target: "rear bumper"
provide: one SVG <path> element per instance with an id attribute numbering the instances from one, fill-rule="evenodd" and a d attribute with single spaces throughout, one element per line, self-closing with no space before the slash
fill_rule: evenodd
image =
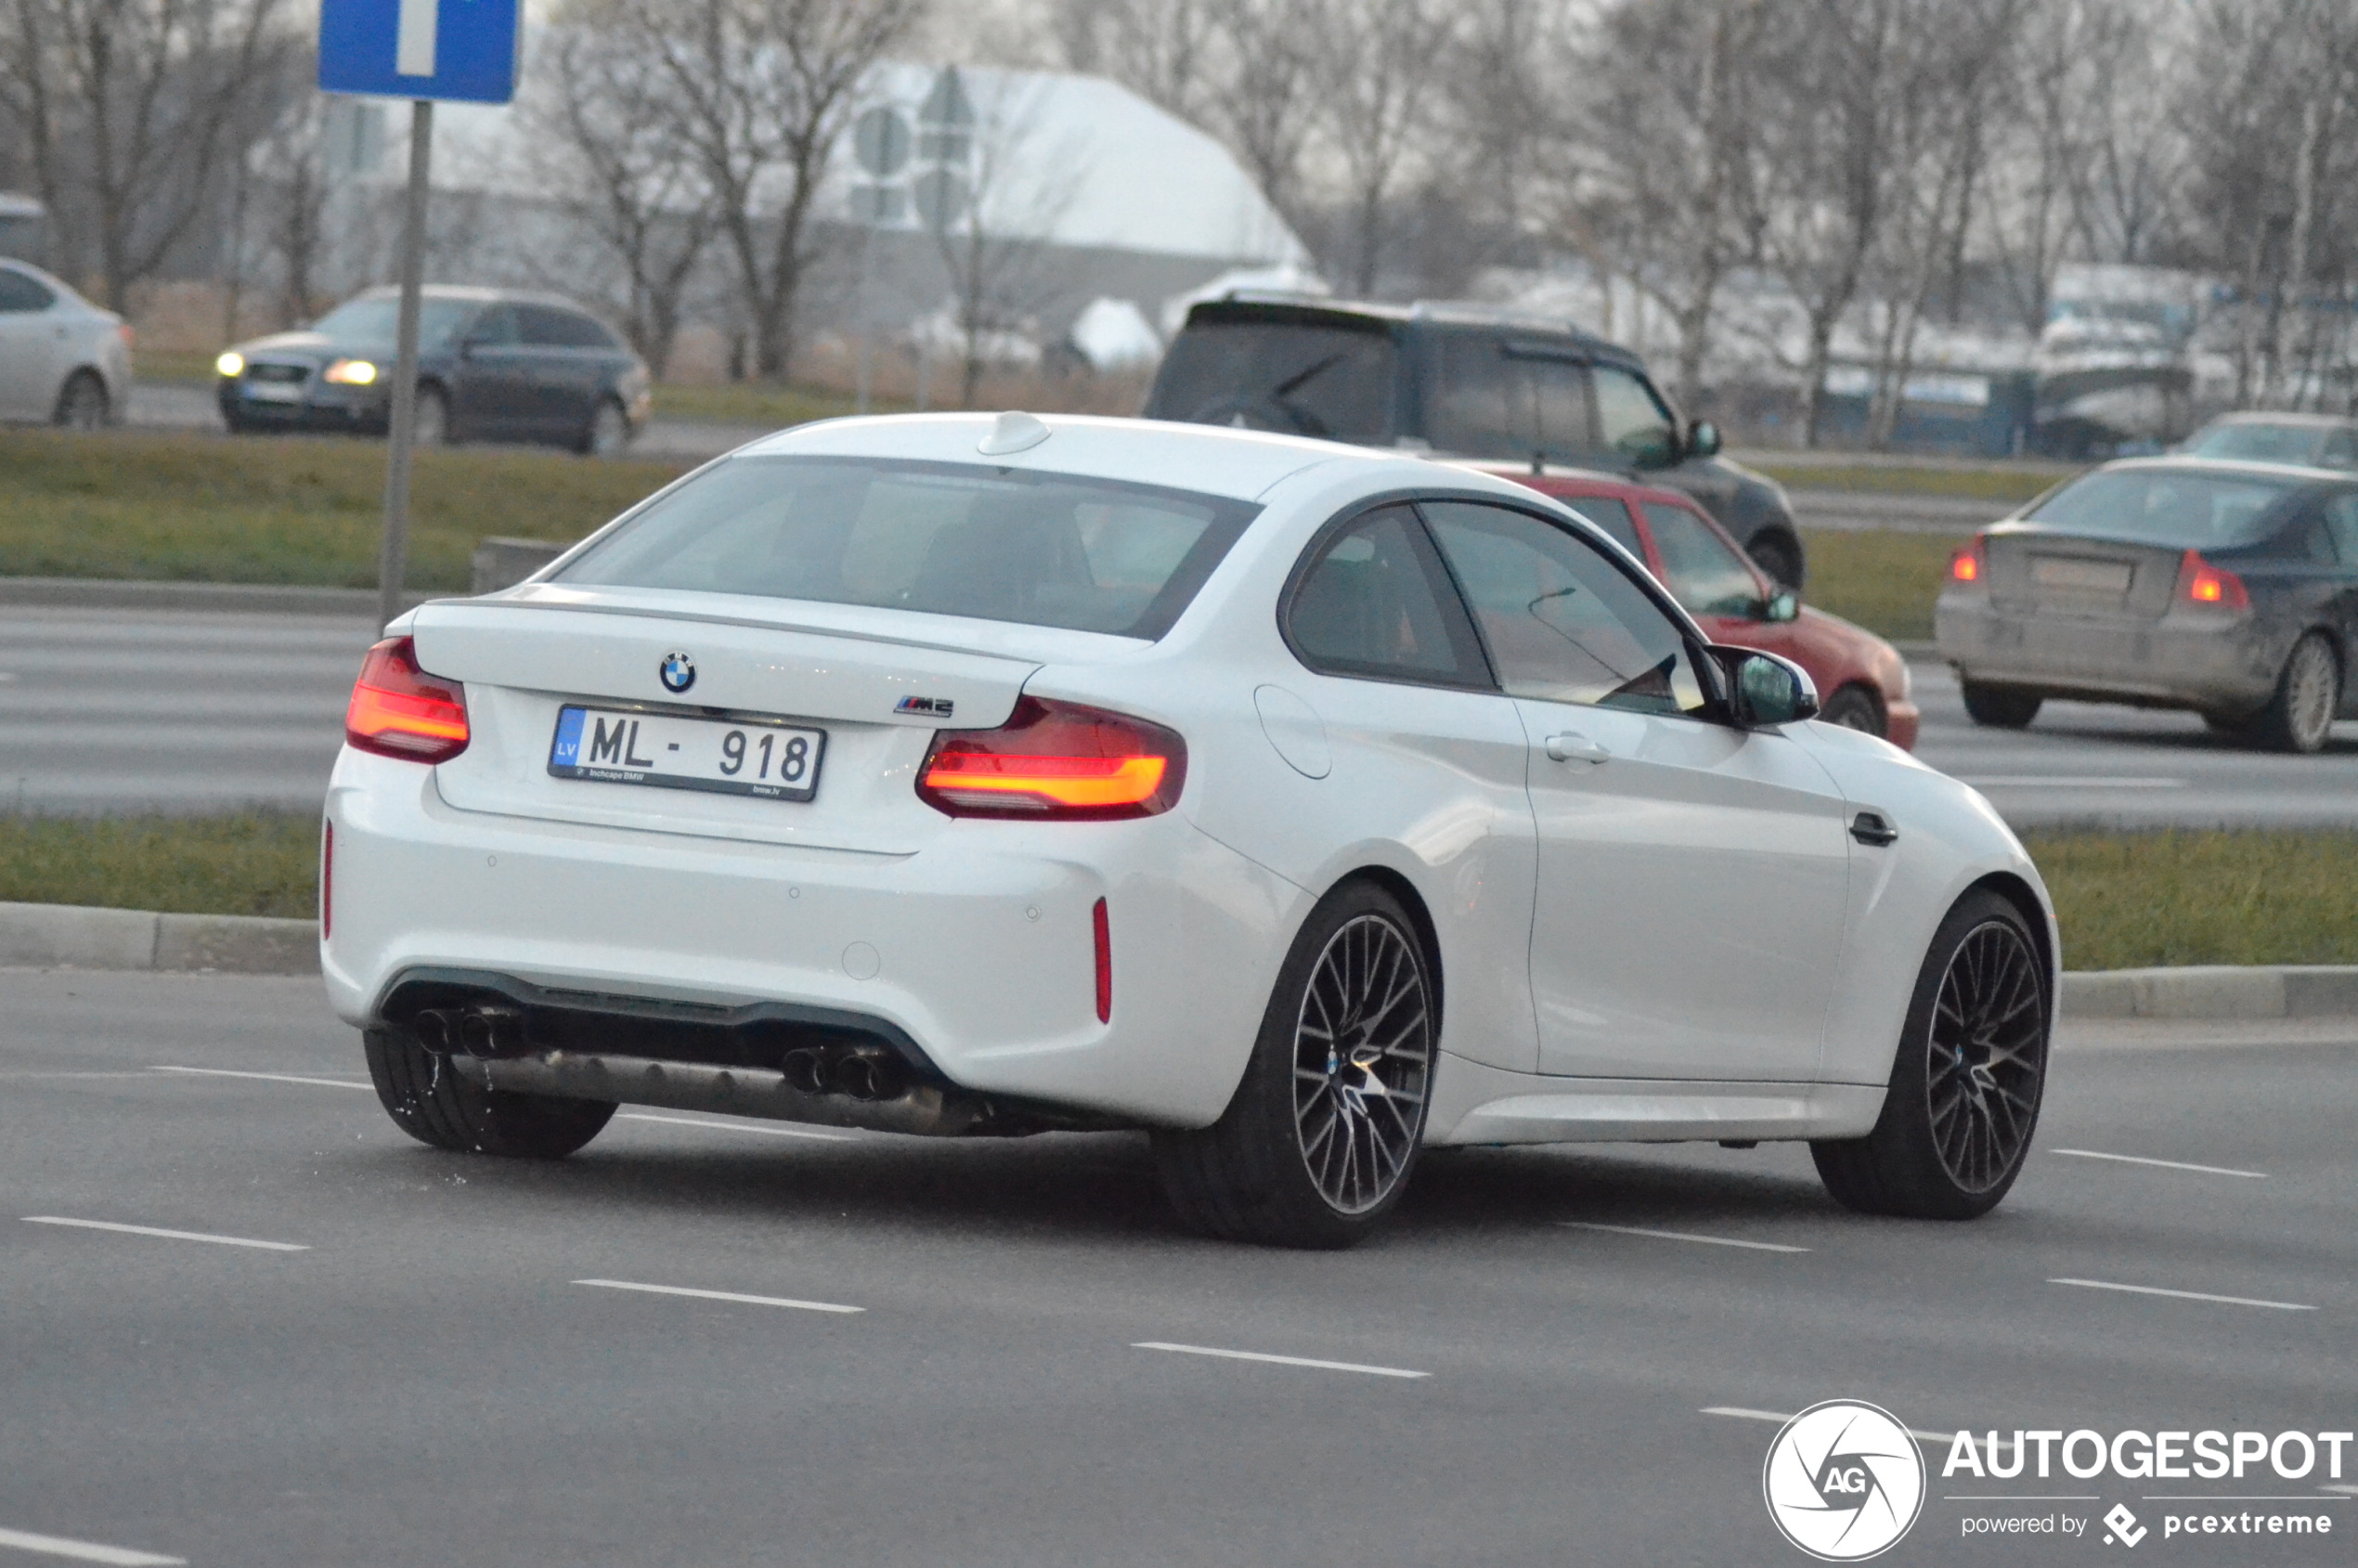
<path id="1" fill-rule="evenodd" d="M 1945 592 L 1935 608 L 1937 654 L 1964 679 L 2038 690 L 2048 694 L 2240 714 L 2258 708 L 2271 696 L 2286 651 L 2267 628 L 2248 616 L 2229 617 L 2173 613 L 2152 622 L 2002 611 L 1983 596 L 1966 596 Z"/>
<path id="2" fill-rule="evenodd" d="M 403 977 L 439 969 L 497 974 L 555 991 L 726 1007 L 766 1002 L 865 1019 L 909 1041 L 949 1086 L 1154 1123 L 1199 1126 L 1218 1118 L 1239 1079 L 1303 894 L 1170 814 L 1136 822 L 1056 824 L 960 821 L 914 855 L 866 854 L 561 823 L 454 810 L 441 799 L 429 767 L 345 751 L 331 780 L 327 813 L 334 831 L 332 939 L 322 943 L 322 969 L 334 1010 L 353 1025 L 377 1025 Z M 1110 1022 L 1096 1019 L 1093 908 L 1100 897 L 1108 902 L 1114 997 Z"/>

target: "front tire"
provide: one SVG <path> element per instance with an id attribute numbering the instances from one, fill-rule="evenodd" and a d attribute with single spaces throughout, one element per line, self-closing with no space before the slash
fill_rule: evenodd
<path id="1" fill-rule="evenodd" d="M 1405 1192 L 1418 1157 L 1430 1095 L 1438 1030 L 1433 981 L 1418 928 L 1393 896 L 1369 884 L 1354 882 L 1332 892 L 1309 917 L 1282 966 L 1242 1081 L 1221 1121 L 1203 1130 L 1155 1133 L 1154 1152 L 1166 1192 L 1184 1222 L 1212 1237 L 1276 1246 L 1331 1249 L 1354 1245 L 1374 1230 Z"/>
<path id="2" fill-rule="evenodd" d="M 576 448 L 581 455 L 594 459 L 613 459 L 622 456 L 631 440 L 632 433 L 628 418 L 620 404 L 609 397 L 600 401 L 576 444 Z"/>
<path id="3" fill-rule="evenodd" d="M 1966 712 L 1975 724 L 1986 727 L 2016 730 L 2025 729 L 2034 720 L 2042 706 L 2043 696 L 2040 693 L 1961 680 L 1961 693 Z"/>
<path id="4" fill-rule="evenodd" d="M 1884 706 L 1873 693 L 1860 685 L 1854 683 L 1840 688 L 1827 700 L 1817 717 L 1822 721 L 1868 733 L 1878 738 L 1887 738 L 1888 725 Z"/>
<path id="5" fill-rule="evenodd" d="M 1746 554 L 1779 585 L 1797 592 L 1805 586 L 1806 559 L 1797 535 L 1773 525 L 1756 534 L 1745 546 Z"/>
<path id="6" fill-rule="evenodd" d="M 417 448 L 438 447 L 451 444 L 451 436 L 447 397 L 437 386 L 424 385 L 418 389 L 413 411 L 412 446 Z"/>
<path id="7" fill-rule="evenodd" d="M 2039 943 L 2016 907 L 1993 892 L 1977 888 L 1960 900 L 1938 927 L 1921 969 L 1877 1122 L 1865 1138 L 1812 1142 L 1812 1158 L 1829 1193 L 1844 1206 L 1860 1212 L 1932 1219 L 1970 1219 L 1993 1209 L 2016 1179 L 2029 1147 L 2041 1103 L 2052 1013 L 2048 979 Z"/>
<path id="8" fill-rule="evenodd" d="M 2246 733 L 2252 744 L 2265 748 L 2300 755 L 2315 754 L 2327 745 L 2341 693 L 2341 667 L 2331 643 L 2322 633 L 2310 632 L 2295 645 L 2284 667 L 2269 705 L 2256 717 Z"/>
<path id="9" fill-rule="evenodd" d="M 371 1078 L 382 1103 L 396 1125 L 418 1141 L 439 1149 L 515 1158 L 559 1159 L 585 1146 L 602 1129 L 617 1108 L 615 1103 L 486 1090 L 462 1077 L 449 1060 L 434 1056 L 405 1032 L 374 1028 L 364 1032 L 364 1046 Z"/>

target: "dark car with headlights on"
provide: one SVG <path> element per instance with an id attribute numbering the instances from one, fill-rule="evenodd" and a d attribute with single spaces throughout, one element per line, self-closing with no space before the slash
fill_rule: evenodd
<path id="1" fill-rule="evenodd" d="M 651 399 L 648 369 L 612 330 L 580 306 L 555 295 L 439 285 L 422 292 L 416 434 L 420 446 L 463 440 L 551 443 L 593 456 L 619 453 L 644 422 Z M 306 329 L 236 344 L 217 360 L 217 400 L 231 432 L 334 431 L 382 434 L 388 429 L 398 307 L 395 290 L 362 292 Z"/>
<path id="2" fill-rule="evenodd" d="M 1472 305 L 1423 304 L 1403 306 L 1315 299 L 1233 296 L 1195 305 L 1165 357 L 1143 412 L 1150 419 L 1231 425 L 1465 459 L 1563 465 L 1617 473 L 1685 492 L 1709 512 L 1775 580 L 1799 588 L 1807 562 L 1786 495 L 1774 481 L 1721 457 L 1719 433 L 1709 421 L 1687 421 L 1655 386 L 1639 355 L 1561 322 Z"/>
<path id="3" fill-rule="evenodd" d="M 2358 643 L 2358 474 L 2317 469 L 2171 457 L 2116 461 L 2073 480 L 1981 534 L 1953 555 L 1935 615 L 1938 654 L 1957 671 L 1968 714 L 1978 724 L 2018 729 L 2030 723 L 2048 696 L 2196 711 L 2211 727 L 2269 748 L 2306 753 L 2324 747 L 2336 717 L 2353 717 L 2351 652 Z"/>

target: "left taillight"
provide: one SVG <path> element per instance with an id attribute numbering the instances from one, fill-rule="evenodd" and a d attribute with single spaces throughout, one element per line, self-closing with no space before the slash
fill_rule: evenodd
<path id="1" fill-rule="evenodd" d="M 446 761 L 464 752 L 469 742 L 469 726 L 462 684 L 423 673 L 418 664 L 412 638 L 388 638 L 369 649 L 347 707 L 346 743 L 356 748 L 392 758 L 432 763 Z"/>
<path id="2" fill-rule="evenodd" d="M 917 793 L 927 804 L 950 816 L 1035 820 L 1114 820 L 1157 815 L 1174 805 L 1184 785 L 1187 755 L 1183 738 L 1167 728 L 1108 710 L 1028 696 L 1019 699 L 1006 724 L 992 730 L 938 732 L 921 771 Z"/>

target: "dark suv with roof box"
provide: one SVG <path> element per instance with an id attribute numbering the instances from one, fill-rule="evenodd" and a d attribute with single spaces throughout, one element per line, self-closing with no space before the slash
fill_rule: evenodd
<path id="1" fill-rule="evenodd" d="M 1781 486 L 1719 456 L 1719 434 L 1708 421 L 1684 421 L 1652 383 L 1639 356 L 1561 324 L 1471 307 L 1397 306 L 1287 298 L 1233 297 L 1196 305 L 1166 356 L 1144 411 L 1149 419 L 1238 425 L 1371 446 L 1396 446 L 1446 457 L 1570 465 L 1628 473 L 1691 494 L 1777 579 L 1798 588 L 1806 571 L 1802 547 Z"/>

